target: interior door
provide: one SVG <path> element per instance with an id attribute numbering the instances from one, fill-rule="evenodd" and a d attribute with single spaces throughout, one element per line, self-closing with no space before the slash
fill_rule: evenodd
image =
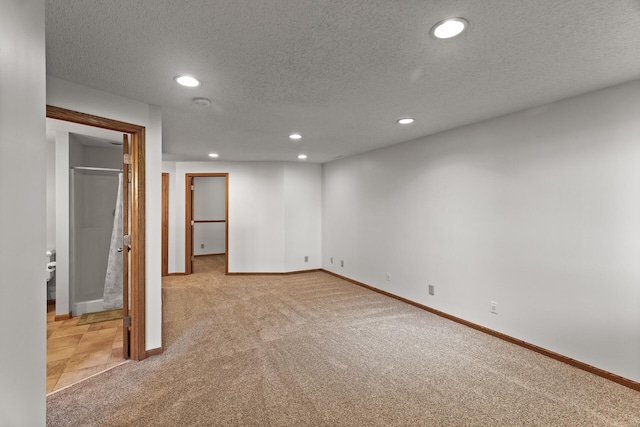
<path id="1" fill-rule="evenodd" d="M 162 348 L 147 350 L 145 346 L 145 312 L 146 291 L 145 272 L 145 232 L 146 228 L 145 201 L 146 197 L 145 154 L 145 127 L 134 124 L 119 121 L 53 106 L 46 105 L 46 114 L 48 118 L 112 130 L 128 134 L 127 150 L 130 157 L 130 162 L 127 167 L 130 184 L 127 200 L 128 232 L 132 249 L 128 255 L 126 265 L 128 269 L 127 289 L 124 293 L 128 302 L 126 309 L 130 319 L 124 320 L 131 325 L 124 328 L 130 337 L 124 340 L 128 345 L 128 353 L 132 360 L 143 360 L 151 355 L 162 353 Z"/>
<path id="2" fill-rule="evenodd" d="M 194 177 L 189 177 L 190 198 L 189 196 L 190 202 L 190 219 L 189 217 L 190 223 L 190 248 L 189 255 L 190 253 L 189 260 L 189 274 L 193 272 L 194 248 L 194 224 L 195 226 L 194 217 Z"/>
<path id="3" fill-rule="evenodd" d="M 169 224 L 168 226 L 169 216 L 169 173 L 162 173 L 162 215 L 161 213 L 162 219 L 162 276 L 168 276 L 168 232 Z"/>
<path id="4" fill-rule="evenodd" d="M 131 319 L 129 311 L 130 306 L 129 299 L 129 261 L 130 242 L 129 221 L 130 217 L 129 213 L 130 205 L 129 201 L 131 180 L 130 177 L 130 148 L 128 134 L 123 134 L 123 177 L 122 181 L 123 189 L 123 230 L 122 251 L 123 261 L 122 265 L 123 269 L 123 358 L 130 359 L 130 335 Z"/>
<path id="5" fill-rule="evenodd" d="M 228 267 L 229 249 L 229 223 L 228 219 L 229 215 L 228 209 L 229 205 L 229 175 L 226 173 L 199 173 L 191 174 L 187 173 L 185 177 L 186 188 L 185 191 L 185 212 L 186 210 L 185 219 L 185 274 L 193 274 L 193 264 L 195 252 L 194 248 L 195 228 L 195 224 L 204 223 L 224 223 L 224 248 L 222 252 L 225 254 L 225 274 L 229 273 Z M 194 181 L 196 177 L 216 177 L 224 179 L 223 198 L 223 212 L 213 215 L 216 219 L 210 219 L 196 220 L 195 205 L 195 194 Z"/>

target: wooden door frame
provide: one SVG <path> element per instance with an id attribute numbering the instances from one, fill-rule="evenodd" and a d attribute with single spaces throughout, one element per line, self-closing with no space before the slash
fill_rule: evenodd
<path id="1" fill-rule="evenodd" d="M 191 261 L 193 254 L 193 245 L 191 233 L 191 220 L 193 203 L 190 183 L 192 178 L 201 177 L 225 177 L 225 274 L 228 274 L 229 240 L 229 216 L 228 212 L 229 198 L 229 173 L 187 173 L 185 176 L 185 274 L 192 274 Z"/>
<path id="2" fill-rule="evenodd" d="M 146 220 L 145 205 L 145 127 L 53 106 L 46 105 L 46 117 L 130 134 L 131 172 L 132 189 L 131 196 L 131 253 L 131 269 L 130 273 L 131 281 L 131 316 L 130 339 L 130 357 L 134 360 L 142 360 L 146 358 L 145 337 L 145 227 Z"/>
<path id="3" fill-rule="evenodd" d="M 168 243 L 169 199 L 169 173 L 162 173 L 162 271 L 161 276 L 168 276 Z"/>

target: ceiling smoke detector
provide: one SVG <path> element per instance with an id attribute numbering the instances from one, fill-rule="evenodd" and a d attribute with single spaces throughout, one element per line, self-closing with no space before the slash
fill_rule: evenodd
<path id="1" fill-rule="evenodd" d="M 203 106 L 208 106 L 212 103 L 211 102 L 209 99 L 205 98 L 194 98 L 193 101 L 196 105 Z"/>

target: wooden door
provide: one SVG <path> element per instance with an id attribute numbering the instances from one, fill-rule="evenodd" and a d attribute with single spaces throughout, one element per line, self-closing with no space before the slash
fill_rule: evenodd
<path id="1" fill-rule="evenodd" d="M 200 222 L 221 222 L 225 224 L 225 228 L 224 232 L 225 236 L 225 274 L 229 273 L 228 267 L 229 251 L 229 173 L 186 173 L 185 178 L 186 187 L 185 190 L 186 213 L 185 218 L 186 222 L 185 233 L 185 257 L 185 274 L 193 274 L 194 242 L 194 224 Z M 225 179 L 224 198 L 224 219 L 198 221 L 194 220 L 194 177 L 219 177 Z"/>
<path id="2" fill-rule="evenodd" d="M 194 249 L 194 211 L 194 177 L 189 177 L 189 204 L 190 202 L 189 210 L 190 214 L 189 223 L 190 224 L 189 231 L 189 242 L 190 242 L 188 266 L 188 274 L 191 274 L 193 271 Z"/>
<path id="3" fill-rule="evenodd" d="M 123 177 L 122 181 L 123 189 L 123 222 L 122 253 L 123 259 L 122 261 L 123 275 L 123 358 L 130 359 L 130 348 L 129 344 L 131 321 L 129 310 L 129 257 L 130 245 L 129 220 L 129 213 L 130 175 L 130 160 L 129 139 L 127 134 L 123 134 Z"/>
<path id="4" fill-rule="evenodd" d="M 129 302 L 127 309 L 131 319 L 129 329 L 129 347 L 129 353 L 132 360 L 142 360 L 152 354 L 158 354 L 162 351 L 162 347 L 147 351 L 145 347 L 145 246 L 145 226 L 146 222 L 145 207 L 145 157 L 145 126 L 128 123 L 53 106 L 47 104 L 46 113 L 48 118 L 60 120 L 122 132 L 130 135 L 128 148 L 130 155 L 131 162 L 128 168 L 131 188 L 128 199 L 128 232 L 130 236 L 131 252 L 128 256 L 129 262 L 124 264 L 128 266 L 128 291 L 126 295 Z"/>
<path id="5" fill-rule="evenodd" d="M 162 173 L 162 272 L 162 276 L 168 276 L 168 232 L 169 210 L 169 173 Z"/>

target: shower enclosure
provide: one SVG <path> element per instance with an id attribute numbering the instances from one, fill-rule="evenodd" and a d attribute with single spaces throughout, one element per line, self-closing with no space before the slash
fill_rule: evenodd
<path id="1" fill-rule="evenodd" d="M 75 315 L 118 308 L 122 308 L 122 256 L 120 252 L 122 233 L 122 172 L 118 169 L 87 167 L 75 167 L 71 169 L 70 180 L 70 306 Z"/>

